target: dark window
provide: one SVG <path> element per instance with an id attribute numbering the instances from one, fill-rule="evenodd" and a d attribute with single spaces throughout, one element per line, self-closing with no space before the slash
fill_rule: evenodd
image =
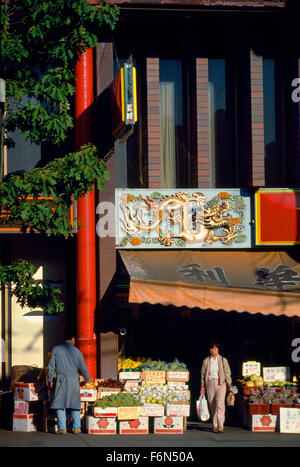
<path id="1" fill-rule="evenodd" d="M 224 58 L 211 58 L 208 65 L 209 93 L 209 119 L 210 141 L 211 182 L 212 188 L 232 187 L 236 186 L 237 180 L 236 167 L 235 148 L 233 142 L 233 138 L 235 130 L 236 115 L 235 114 L 235 100 L 236 96 L 235 87 L 236 85 L 232 69 Z"/>
<path id="2" fill-rule="evenodd" d="M 265 185 L 268 187 L 284 187 L 287 183 L 285 145 L 285 140 L 284 136 L 285 132 L 284 103 L 284 89 L 282 69 L 279 65 L 278 61 L 271 58 L 264 58 L 263 63 L 263 76 L 264 98 L 264 126 L 265 160 Z"/>
<path id="3" fill-rule="evenodd" d="M 188 185 L 189 160 L 188 155 L 187 143 L 185 94 L 184 90 L 183 69 L 181 60 L 173 59 L 160 59 L 160 114 L 161 136 L 161 188 L 183 187 Z"/>

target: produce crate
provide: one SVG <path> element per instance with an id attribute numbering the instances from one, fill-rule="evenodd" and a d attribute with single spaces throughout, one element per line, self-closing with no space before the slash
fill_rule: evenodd
<path id="1" fill-rule="evenodd" d="M 281 406 L 283 408 L 291 408 L 293 407 L 292 404 L 286 404 L 282 403 L 278 404 L 272 404 L 274 403 L 270 404 L 270 414 L 275 415 L 279 415 Z"/>
<path id="2" fill-rule="evenodd" d="M 37 429 L 36 425 L 34 421 L 34 415 L 32 414 L 21 415 L 17 414 L 13 414 L 13 431 L 23 431 L 27 432 L 32 431 L 36 431 Z"/>
<path id="3" fill-rule="evenodd" d="M 147 416 L 141 416 L 136 419 L 131 420 L 119 421 L 119 434 L 148 434 L 149 432 L 149 417 Z"/>
<path id="4" fill-rule="evenodd" d="M 166 372 L 166 378 L 167 382 L 171 381 L 172 382 L 188 382 L 189 380 L 189 371 L 172 371 L 170 370 Z"/>
<path id="5" fill-rule="evenodd" d="M 80 397 L 82 402 L 86 401 L 87 402 L 91 402 L 96 400 L 97 398 L 97 388 L 89 388 L 81 387 L 80 390 Z"/>
<path id="6" fill-rule="evenodd" d="M 154 434 L 183 434 L 184 422 L 184 418 L 179 416 L 172 417 L 168 416 L 164 417 L 154 417 Z"/>
<path id="7" fill-rule="evenodd" d="M 252 431 L 259 432 L 275 432 L 276 430 L 277 420 L 277 416 L 276 415 L 266 414 L 261 415 L 255 414 L 250 416 L 250 428 Z"/>
<path id="8" fill-rule="evenodd" d="M 35 382 L 30 383 L 18 382 L 13 383 L 14 395 L 14 400 L 17 401 L 23 400 L 28 402 L 33 401 L 37 401 L 46 400 L 48 395 L 46 388 L 45 383 Z"/>
<path id="9" fill-rule="evenodd" d="M 102 417 L 113 418 L 117 417 L 118 410 L 117 407 L 108 407 L 104 408 L 98 407 L 94 407 L 93 412 L 93 414 L 95 418 L 99 417 L 104 418 Z"/>
<path id="10" fill-rule="evenodd" d="M 269 414 L 270 412 L 270 404 L 261 404 L 247 403 L 248 409 L 248 413 L 251 415 L 260 415 Z"/>
<path id="11" fill-rule="evenodd" d="M 107 435 L 116 434 L 117 430 L 117 425 L 116 418 L 114 417 L 106 418 L 108 417 L 97 417 L 87 416 L 87 430 L 88 434 L 101 435 Z"/>
<path id="12" fill-rule="evenodd" d="M 151 404 L 149 403 L 142 406 L 141 407 L 141 416 L 156 416 L 160 417 L 164 416 L 164 411 L 165 409 L 163 405 L 159 404 Z"/>
<path id="13" fill-rule="evenodd" d="M 167 404 L 166 405 L 166 416 L 181 416 L 186 417 L 190 416 L 190 406 L 189 402 L 182 401 L 178 402 L 174 401 Z"/>

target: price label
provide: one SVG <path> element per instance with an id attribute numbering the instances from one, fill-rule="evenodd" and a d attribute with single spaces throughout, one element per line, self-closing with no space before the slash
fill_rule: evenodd
<path id="1" fill-rule="evenodd" d="M 260 376 L 261 370 L 261 366 L 260 362 L 252 361 L 246 361 L 248 362 L 243 362 L 242 371 L 242 376 L 251 376 L 249 375 L 255 374 L 258 376 Z"/>
<path id="2" fill-rule="evenodd" d="M 147 385 L 148 384 L 165 384 L 166 380 L 166 376 L 165 371 L 157 371 L 147 370 L 149 371 L 144 371 L 144 379 Z"/>
<path id="3" fill-rule="evenodd" d="M 290 379 L 290 368 L 288 367 L 264 367 L 263 370 L 263 375 L 264 381 L 268 382 L 273 381 L 289 381 Z"/>
<path id="4" fill-rule="evenodd" d="M 296 408 L 280 408 L 280 432 L 283 433 L 300 433 L 300 409 Z"/>
<path id="5" fill-rule="evenodd" d="M 118 409 L 117 416 L 118 420 L 132 420 L 137 419 L 140 415 L 140 407 L 118 407 Z"/>

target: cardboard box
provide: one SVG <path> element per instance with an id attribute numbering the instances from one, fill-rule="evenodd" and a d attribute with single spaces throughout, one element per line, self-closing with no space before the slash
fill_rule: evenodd
<path id="1" fill-rule="evenodd" d="M 80 388 L 80 397 L 82 402 L 87 401 L 85 402 L 93 401 L 97 400 L 97 388 Z"/>
<path id="2" fill-rule="evenodd" d="M 123 421 L 119 421 L 119 434 L 148 434 L 149 432 L 149 417 L 145 416 L 141 416 L 136 419 Z"/>
<path id="3" fill-rule="evenodd" d="M 168 383 L 168 381 L 177 382 L 185 382 L 189 381 L 189 371 L 167 371 L 166 374 L 166 379 Z"/>
<path id="4" fill-rule="evenodd" d="M 154 416 L 159 417 L 164 416 L 164 406 L 160 404 L 144 404 L 141 408 L 141 416 Z"/>
<path id="5" fill-rule="evenodd" d="M 43 406 L 41 401 L 33 401 L 29 402 L 24 400 L 14 400 L 14 413 L 20 415 L 35 414 L 44 412 L 43 411 Z"/>
<path id="6" fill-rule="evenodd" d="M 256 415 L 250 415 L 250 427 L 252 431 L 259 432 L 274 432 L 276 429 L 277 419 L 277 415 L 268 414 L 260 415 L 254 414 Z"/>
<path id="7" fill-rule="evenodd" d="M 176 416 L 174 417 L 169 416 L 165 416 L 163 417 L 155 417 L 154 420 L 154 434 L 183 434 L 183 417 Z"/>
<path id="8" fill-rule="evenodd" d="M 35 419 L 35 415 L 33 414 L 13 414 L 13 431 L 17 431 L 28 432 L 37 431 L 37 425 Z"/>
<path id="9" fill-rule="evenodd" d="M 101 417 L 105 417 L 112 418 L 117 417 L 118 411 L 117 407 L 110 407 L 104 408 L 98 407 L 94 407 L 94 417 L 98 418 Z"/>
<path id="10" fill-rule="evenodd" d="M 87 416 L 86 422 L 87 428 L 87 433 L 89 434 L 102 435 L 107 435 L 116 434 L 117 430 L 117 425 L 116 418 L 114 417 L 99 417 Z"/>
<path id="11" fill-rule="evenodd" d="M 30 383 L 17 382 L 13 383 L 14 395 L 14 400 L 17 401 L 21 400 L 28 401 L 47 400 L 47 392 L 46 387 L 44 383 L 34 382 L 36 383 Z"/>
<path id="12" fill-rule="evenodd" d="M 190 404 L 187 402 L 182 401 L 178 402 L 174 402 L 166 404 L 166 415 L 169 416 L 179 416 L 188 417 L 190 414 Z"/>

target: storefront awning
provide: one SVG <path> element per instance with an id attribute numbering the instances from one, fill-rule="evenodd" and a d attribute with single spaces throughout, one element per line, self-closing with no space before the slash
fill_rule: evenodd
<path id="1" fill-rule="evenodd" d="M 243 312 L 293 316 L 300 316 L 300 263 L 294 254 L 281 251 L 254 252 L 250 251 L 196 251 L 192 250 L 176 251 L 123 251 L 120 254 L 128 271 L 130 278 L 129 302 L 140 303 L 147 302 L 153 304 L 173 305 L 181 307 L 208 309 Z"/>

